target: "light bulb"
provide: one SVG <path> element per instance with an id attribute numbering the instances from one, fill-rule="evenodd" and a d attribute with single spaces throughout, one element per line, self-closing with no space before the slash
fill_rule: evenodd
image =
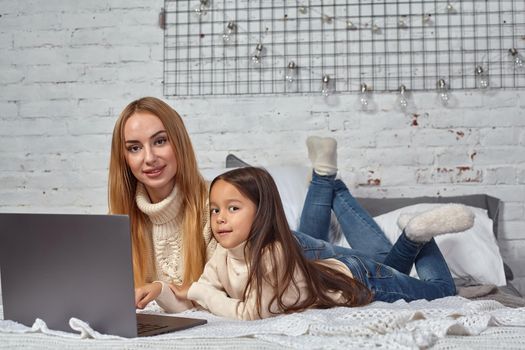
<path id="1" fill-rule="evenodd" d="M 365 111 L 369 109 L 369 89 L 365 82 L 360 85 L 360 89 L 359 100 L 361 110 Z"/>
<path id="2" fill-rule="evenodd" d="M 349 30 L 355 30 L 357 29 L 356 25 L 352 22 L 353 21 L 347 20 L 346 24 L 346 28 Z"/>
<path id="3" fill-rule="evenodd" d="M 295 62 L 294 61 L 290 61 L 288 64 L 287 68 L 287 72 L 285 76 L 285 80 L 289 83 L 293 83 L 295 81 L 297 74 L 297 66 Z"/>
<path id="4" fill-rule="evenodd" d="M 488 75 L 485 71 L 482 66 L 477 66 L 475 69 L 476 78 L 477 84 L 477 86 L 483 89 L 484 89 L 488 88 L 489 84 Z"/>
<path id="5" fill-rule="evenodd" d="M 262 44 L 260 43 L 258 43 L 253 53 L 251 58 L 252 62 L 254 65 L 258 65 L 261 64 L 262 52 L 264 48 Z"/>
<path id="6" fill-rule="evenodd" d="M 397 99 L 398 106 L 402 111 L 406 111 L 408 104 L 407 93 L 405 85 L 401 84 L 398 89 L 399 93 Z"/>
<path id="7" fill-rule="evenodd" d="M 452 3 L 448 2 L 446 8 L 448 13 L 455 13 L 457 12 L 455 8 Z"/>
<path id="8" fill-rule="evenodd" d="M 198 6 L 194 8 L 194 12 L 197 17 L 201 17 L 206 15 L 208 11 L 209 7 L 209 0 L 199 0 L 199 4 Z"/>
<path id="9" fill-rule="evenodd" d="M 427 13 L 423 15 L 422 21 L 424 25 L 430 25 L 432 22 L 432 15 L 429 13 Z"/>
<path id="10" fill-rule="evenodd" d="M 331 91 L 331 79 L 329 75 L 327 74 L 326 74 L 322 76 L 321 94 L 326 97 L 330 95 Z"/>
<path id="11" fill-rule="evenodd" d="M 325 14 L 325 15 L 322 16 L 323 23 L 324 22 L 328 24 L 331 24 L 332 23 L 332 19 L 334 19 L 330 16 Z"/>
<path id="12" fill-rule="evenodd" d="M 236 32 L 237 27 L 235 23 L 233 21 L 229 21 L 224 31 L 223 36 L 223 41 L 226 43 L 233 41 L 232 38 Z"/>
<path id="13" fill-rule="evenodd" d="M 524 60 L 522 56 L 515 48 L 511 48 L 510 50 L 509 48 L 509 53 L 511 56 L 514 63 L 514 67 L 518 69 L 519 69 L 523 68 L 524 64 Z"/>
<path id="14" fill-rule="evenodd" d="M 439 79 L 437 83 L 437 87 L 438 95 L 442 104 L 447 107 L 449 100 L 448 88 L 447 84 L 444 79 Z"/>

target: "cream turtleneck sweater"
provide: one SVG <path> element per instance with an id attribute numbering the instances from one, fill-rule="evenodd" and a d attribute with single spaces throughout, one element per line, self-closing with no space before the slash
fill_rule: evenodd
<path id="1" fill-rule="evenodd" d="M 163 292 L 168 292 L 172 294 L 166 284 L 169 283 L 182 284 L 184 272 L 182 241 L 182 218 L 180 214 L 182 199 L 176 185 L 172 192 L 163 200 L 157 203 L 152 203 L 144 186 L 140 182 L 137 187 L 136 196 L 136 203 L 140 210 L 147 215 L 152 224 L 151 234 L 153 251 L 149 253 L 153 256 L 155 264 L 156 276 L 146 276 L 149 281 L 157 280 L 163 282 Z M 216 248 L 216 242 L 212 234 L 209 221 L 209 213 L 206 205 L 204 216 L 205 223 L 203 233 L 204 241 L 206 245 L 206 260 L 209 260 Z"/>
<path id="2" fill-rule="evenodd" d="M 236 247 L 230 249 L 226 249 L 218 245 L 213 256 L 208 262 L 200 279 L 192 284 L 188 291 L 188 299 L 192 300 L 215 315 L 234 319 L 249 320 L 272 317 L 282 312 L 273 297 L 275 296 L 273 288 L 267 279 L 273 280 L 275 271 L 279 280 L 283 274 L 282 264 L 273 265 L 269 255 L 264 253 L 262 260 L 266 273 L 262 280 L 261 295 L 261 312 L 259 316 L 256 305 L 256 292 L 252 290 L 244 298 L 244 291 L 249 280 L 249 272 L 248 265 L 244 257 L 245 241 Z M 307 298 L 307 286 L 305 276 L 296 269 L 294 276 L 295 286 L 290 285 L 282 296 L 282 300 L 285 305 L 292 305 Z M 333 268 L 353 278 L 351 272 L 346 265 L 335 259 L 326 259 L 321 262 L 326 266 Z M 283 259 L 285 252 L 281 246 L 276 244 L 276 254 L 278 259 Z M 329 293 L 333 300 L 343 301 L 341 292 L 336 291 Z"/>

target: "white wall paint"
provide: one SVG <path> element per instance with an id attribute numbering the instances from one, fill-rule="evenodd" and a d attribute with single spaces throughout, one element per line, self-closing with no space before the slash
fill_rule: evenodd
<path id="1" fill-rule="evenodd" d="M 307 163 L 304 139 L 311 134 L 330 135 L 338 139 L 340 167 L 343 178 L 352 184 L 358 196 L 383 197 L 485 193 L 501 198 L 504 202 L 501 220 L 502 231 L 499 241 L 502 254 L 516 274 L 515 284 L 525 294 L 525 93 L 521 90 L 455 93 L 456 106 L 445 109 L 439 105 L 434 93 L 418 93 L 413 96 L 417 106 L 412 114 L 405 115 L 394 109 L 394 95 L 375 96 L 380 110 L 373 114 L 358 112 L 355 107 L 357 95 L 339 95 L 329 104 L 319 96 L 172 99 L 168 102 L 181 113 L 190 132 L 203 168 L 222 166 L 226 155 L 233 152 L 253 164 Z M 0 0 L 0 211 L 24 211 L 102 213 L 106 212 L 106 183 L 110 136 L 115 119 L 122 108 L 133 99 L 146 95 L 162 97 L 163 63 L 163 33 L 156 23 L 162 1 L 95 0 L 87 2 L 53 0 L 44 2 Z"/>

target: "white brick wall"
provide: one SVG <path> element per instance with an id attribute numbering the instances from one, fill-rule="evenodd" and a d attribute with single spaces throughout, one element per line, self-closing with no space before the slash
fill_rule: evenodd
<path id="1" fill-rule="evenodd" d="M 394 109 L 395 95 L 376 96 L 375 101 L 380 108 L 376 114 L 361 113 L 355 109 L 356 95 L 339 95 L 329 106 L 321 97 L 313 96 L 173 99 L 169 101 L 183 116 L 191 133 L 202 168 L 222 166 L 226 154 L 233 152 L 254 164 L 306 163 L 305 136 L 313 134 L 331 135 L 338 138 L 340 166 L 344 179 L 356 186 L 356 195 L 382 197 L 487 193 L 504 200 L 499 241 L 503 256 L 516 273 L 515 283 L 525 294 L 525 93 L 520 90 L 499 90 L 486 92 L 454 92 L 455 106 L 446 110 L 438 104 L 434 93 L 414 93 L 415 112 L 407 116 Z M 106 184 L 110 134 L 119 111 L 131 100 L 144 95 L 162 96 L 163 64 L 163 32 L 157 25 L 157 15 L 164 1 L 95 0 L 87 2 L 56 0 L 42 2 L 0 0 L 0 211 L 28 211 L 104 213 L 106 209 Z"/>

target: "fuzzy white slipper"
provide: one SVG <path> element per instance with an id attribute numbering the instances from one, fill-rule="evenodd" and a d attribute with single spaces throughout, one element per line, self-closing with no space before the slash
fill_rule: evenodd
<path id="1" fill-rule="evenodd" d="M 455 233 L 464 231 L 472 227 L 474 223 L 474 213 L 465 205 L 454 203 L 449 203 L 419 214 L 410 214 L 400 215 L 398 222 L 398 226 L 404 229 L 407 236 L 410 240 L 417 242 L 426 242 L 438 235 L 449 233 Z"/>
<path id="2" fill-rule="evenodd" d="M 402 213 L 398 218 L 397 223 L 398 227 L 402 230 L 404 230 L 410 220 L 414 217 L 420 214 L 420 212 L 412 212 L 410 213 Z"/>

